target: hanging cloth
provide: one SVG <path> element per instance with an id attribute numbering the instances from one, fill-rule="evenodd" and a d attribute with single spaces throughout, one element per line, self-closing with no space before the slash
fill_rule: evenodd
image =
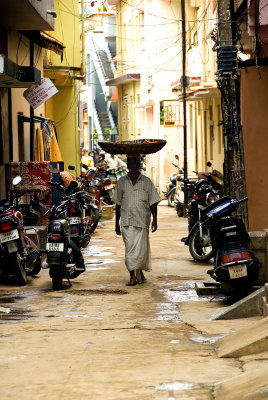
<path id="1" fill-rule="evenodd" d="M 43 134 L 41 130 L 41 129 L 37 128 L 36 131 L 34 145 L 34 160 L 37 161 L 44 161 L 44 153 Z"/>
<path id="2" fill-rule="evenodd" d="M 50 128 L 51 137 L 50 148 L 50 161 L 63 161 L 59 146 L 57 140 L 53 124 L 49 124 Z"/>

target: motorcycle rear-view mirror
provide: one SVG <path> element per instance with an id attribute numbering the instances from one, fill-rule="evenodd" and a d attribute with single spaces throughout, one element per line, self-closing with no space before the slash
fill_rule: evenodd
<path id="1" fill-rule="evenodd" d="M 71 181 L 69 185 L 69 188 L 71 189 L 75 189 L 79 186 L 78 185 L 77 181 Z"/>
<path id="2" fill-rule="evenodd" d="M 17 177 L 13 178 L 12 183 L 15 187 L 17 185 L 21 182 L 22 178 L 19 176 L 15 176 Z"/>
<path id="3" fill-rule="evenodd" d="M 68 168 L 70 170 L 75 170 L 75 166 L 71 165 L 69 165 Z"/>

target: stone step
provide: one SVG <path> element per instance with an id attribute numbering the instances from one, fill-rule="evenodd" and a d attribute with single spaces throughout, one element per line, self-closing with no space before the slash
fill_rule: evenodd
<path id="1" fill-rule="evenodd" d="M 234 333 L 229 335 L 222 338 L 218 341 L 218 356 L 222 358 L 223 357 L 239 357 L 252 354 L 268 351 L 268 317 L 266 317 L 249 325 L 245 328 L 241 329 Z"/>
<path id="2" fill-rule="evenodd" d="M 265 293 L 264 287 L 262 287 L 252 293 L 239 301 L 228 307 L 223 311 L 218 314 L 213 316 L 212 320 L 224 320 L 240 318 L 245 318 L 255 316 L 262 315 L 262 298 Z"/>
<path id="3" fill-rule="evenodd" d="M 242 374 L 231 379 L 224 380 L 214 386 L 213 399 L 218 400 L 263 400 L 268 398 L 267 387 L 268 366 L 264 366 L 261 369 L 248 372 Z"/>

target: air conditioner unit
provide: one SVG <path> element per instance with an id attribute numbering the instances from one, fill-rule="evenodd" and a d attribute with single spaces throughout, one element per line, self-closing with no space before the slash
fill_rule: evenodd
<path id="1" fill-rule="evenodd" d="M 21 66 L 8 59 L 4 54 L 0 54 L 0 87 L 13 88 L 26 88 L 31 86 L 36 85 L 41 83 L 41 71 L 32 66 Z"/>

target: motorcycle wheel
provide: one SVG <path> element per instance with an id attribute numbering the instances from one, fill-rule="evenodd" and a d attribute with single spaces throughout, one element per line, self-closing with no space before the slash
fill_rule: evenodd
<path id="1" fill-rule="evenodd" d="M 228 282 L 221 282 L 221 290 L 224 295 L 231 296 L 237 301 L 245 297 L 249 294 L 251 293 L 253 284 L 249 282 L 248 278 L 246 277 L 245 279 L 241 278 L 237 280 L 239 282 L 232 282 L 231 280 Z"/>
<path id="2" fill-rule="evenodd" d="M 38 274 L 41 270 L 42 263 L 41 262 L 41 258 L 42 257 L 38 256 L 33 267 L 30 271 L 27 271 L 27 275 L 30 276 L 34 276 Z"/>
<path id="3" fill-rule="evenodd" d="M 53 290 L 60 290 L 63 288 L 62 281 L 62 276 L 58 266 L 50 266 L 50 276 L 52 280 L 52 284 Z"/>
<path id="4" fill-rule="evenodd" d="M 183 217 L 183 205 L 182 203 L 178 203 L 176 204 L 176 208 L 177 216 L 179 217 Z"/>
<path id="5" fill-rule="evenodd" d="M 167 198 L 168 202 L 168 206 L 170 207 L 174 207 L 175 203 L 174 205 L 175 195 L 175 188 L 168 196 Z"/>
<path id="6" fill-rule="evenodd" d="M 27 284 L 27 277 L 25 269 L 22 262 L 21 262 L 17 253 L 12 253 L 14 254 L 10 254 L 10 264 L 13 266 L 15 275 L 16 275 L 18 281 L 18 285 L 23 286 Z"/>
<path id="7" fill-rule="evenodd" d="M 211 245 L 210 235 L 208 229 L 203 227 L 203 233 L 204 239 L 200 238 L 199 225 L 198 227 L 198 224 L 192 232 L 189 239 L 189 250 L 191 255 L 196 261 L 201 262 L 206 262 L 210 260 L 213 256 L 213 251 Z"/>
<path id="8" fill-rule="evenodd" d="M 89 221 L 89 227 L 88 232 L 89 234 L 93 233 L 97 226 L 99 221 L 100 217 L 99 211 L 96 209 L 91 208 L 87 208 L 86 215 L 88 217 Z"/>

